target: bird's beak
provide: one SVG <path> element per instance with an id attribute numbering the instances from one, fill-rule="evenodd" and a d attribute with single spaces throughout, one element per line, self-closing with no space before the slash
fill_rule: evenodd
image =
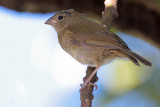
<path id="1" fill-rule="evenodd" d="M 52 19 L 52 17 L 48 19 L 45 23 L 46 24 L 51 25 L 55 25 L 56 23 L 56 21 Z"/>

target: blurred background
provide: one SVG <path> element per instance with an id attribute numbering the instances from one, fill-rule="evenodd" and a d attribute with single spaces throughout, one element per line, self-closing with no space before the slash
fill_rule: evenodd
<path id="1" fill-rule="evenodd" d="M 61 49 L 60 45 L 58 44 L 57 35 L 54 29 L 50 26 L 44 24 L 47 19 L 53 15 L 55 11 L 58 11 L 72 8 L 80 12 L 85 13 L 87 17 L 100 24 L 101 18 L 101 14 L 104 9 L 104 0 L 37 0 L 0 0 L 0 107 L 80 107 L 80 98 L 79 91 L 80 87 L 79 84 L 83 82 L 82 80 L 85 75 L 86 67 L 88 66 L 80 64 L 69 55 Z M 98 75 L 99 79 L 97 83 L 98 87 L 98 90 L 94 92 L 93 107 L 160 107 L 160 48 L 160 0 L 118 0 L 118 7 L 119 17 L 115 20 L 111 30 L 120 36 L 128 45 L 131 49 L 145 58 L 152 62 L 152 67 L 148 67 L 141 65 L 139 68 L 130 61 L 116 60 L 111 63 L 101 67 L 98 71 Z"/>

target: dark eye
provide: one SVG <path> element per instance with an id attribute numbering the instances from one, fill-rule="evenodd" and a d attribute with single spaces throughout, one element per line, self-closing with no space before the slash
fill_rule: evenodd
<path id="1" fill-rule="evenodd" d="M 60 20 L 63 19 L 63 16 L 58 16 L 59 21 Z"/>

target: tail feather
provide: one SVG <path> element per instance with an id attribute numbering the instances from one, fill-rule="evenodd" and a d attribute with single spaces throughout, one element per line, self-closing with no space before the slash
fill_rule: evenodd
<path id="1" fill-rule="evenodd" d="M 123 52 L 126 53 L 129 59 L 134 63 L 139 66 L 139 63 L 137 62 L 139 61 L 145 65 L 147 66 L 152 66 L 152 64 L 148 61 L 139 55 L 133 52 L 131 50 L 126 50 Z M 138 61 L 137 61 L 138 60 Z"/>

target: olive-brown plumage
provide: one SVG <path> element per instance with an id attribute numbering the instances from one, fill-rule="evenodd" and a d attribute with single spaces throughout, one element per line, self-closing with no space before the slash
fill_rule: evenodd
<path id="1" fill-rule="evenodd" d="M 147 66 L 151 66 L 151 63 L 137 54 L 130 50 L 126 43 L 119 37 L 115 34 L 110 31 L 106 28 L 94 22 L 89 20 L 82 14 L 73 10 L 74 9 L 68 9 L 70 10 L 65 10 L 58 12 L 52 17 L 46 21 L 46 24 L 52 25 L 54 27 L 58 34 L 58 39 L 60 44 L 62 48 L 80 63 L 90 65 L 88 66 L 98 67 L 102 65 L 106 64 L 110 62 L 114 59 L 116 58 L 121 59 L 127 58 L 133 62 L 135 64 L 139 66 L 138 60 L 139 61 L 143 63 L 143 64 Z"/>

